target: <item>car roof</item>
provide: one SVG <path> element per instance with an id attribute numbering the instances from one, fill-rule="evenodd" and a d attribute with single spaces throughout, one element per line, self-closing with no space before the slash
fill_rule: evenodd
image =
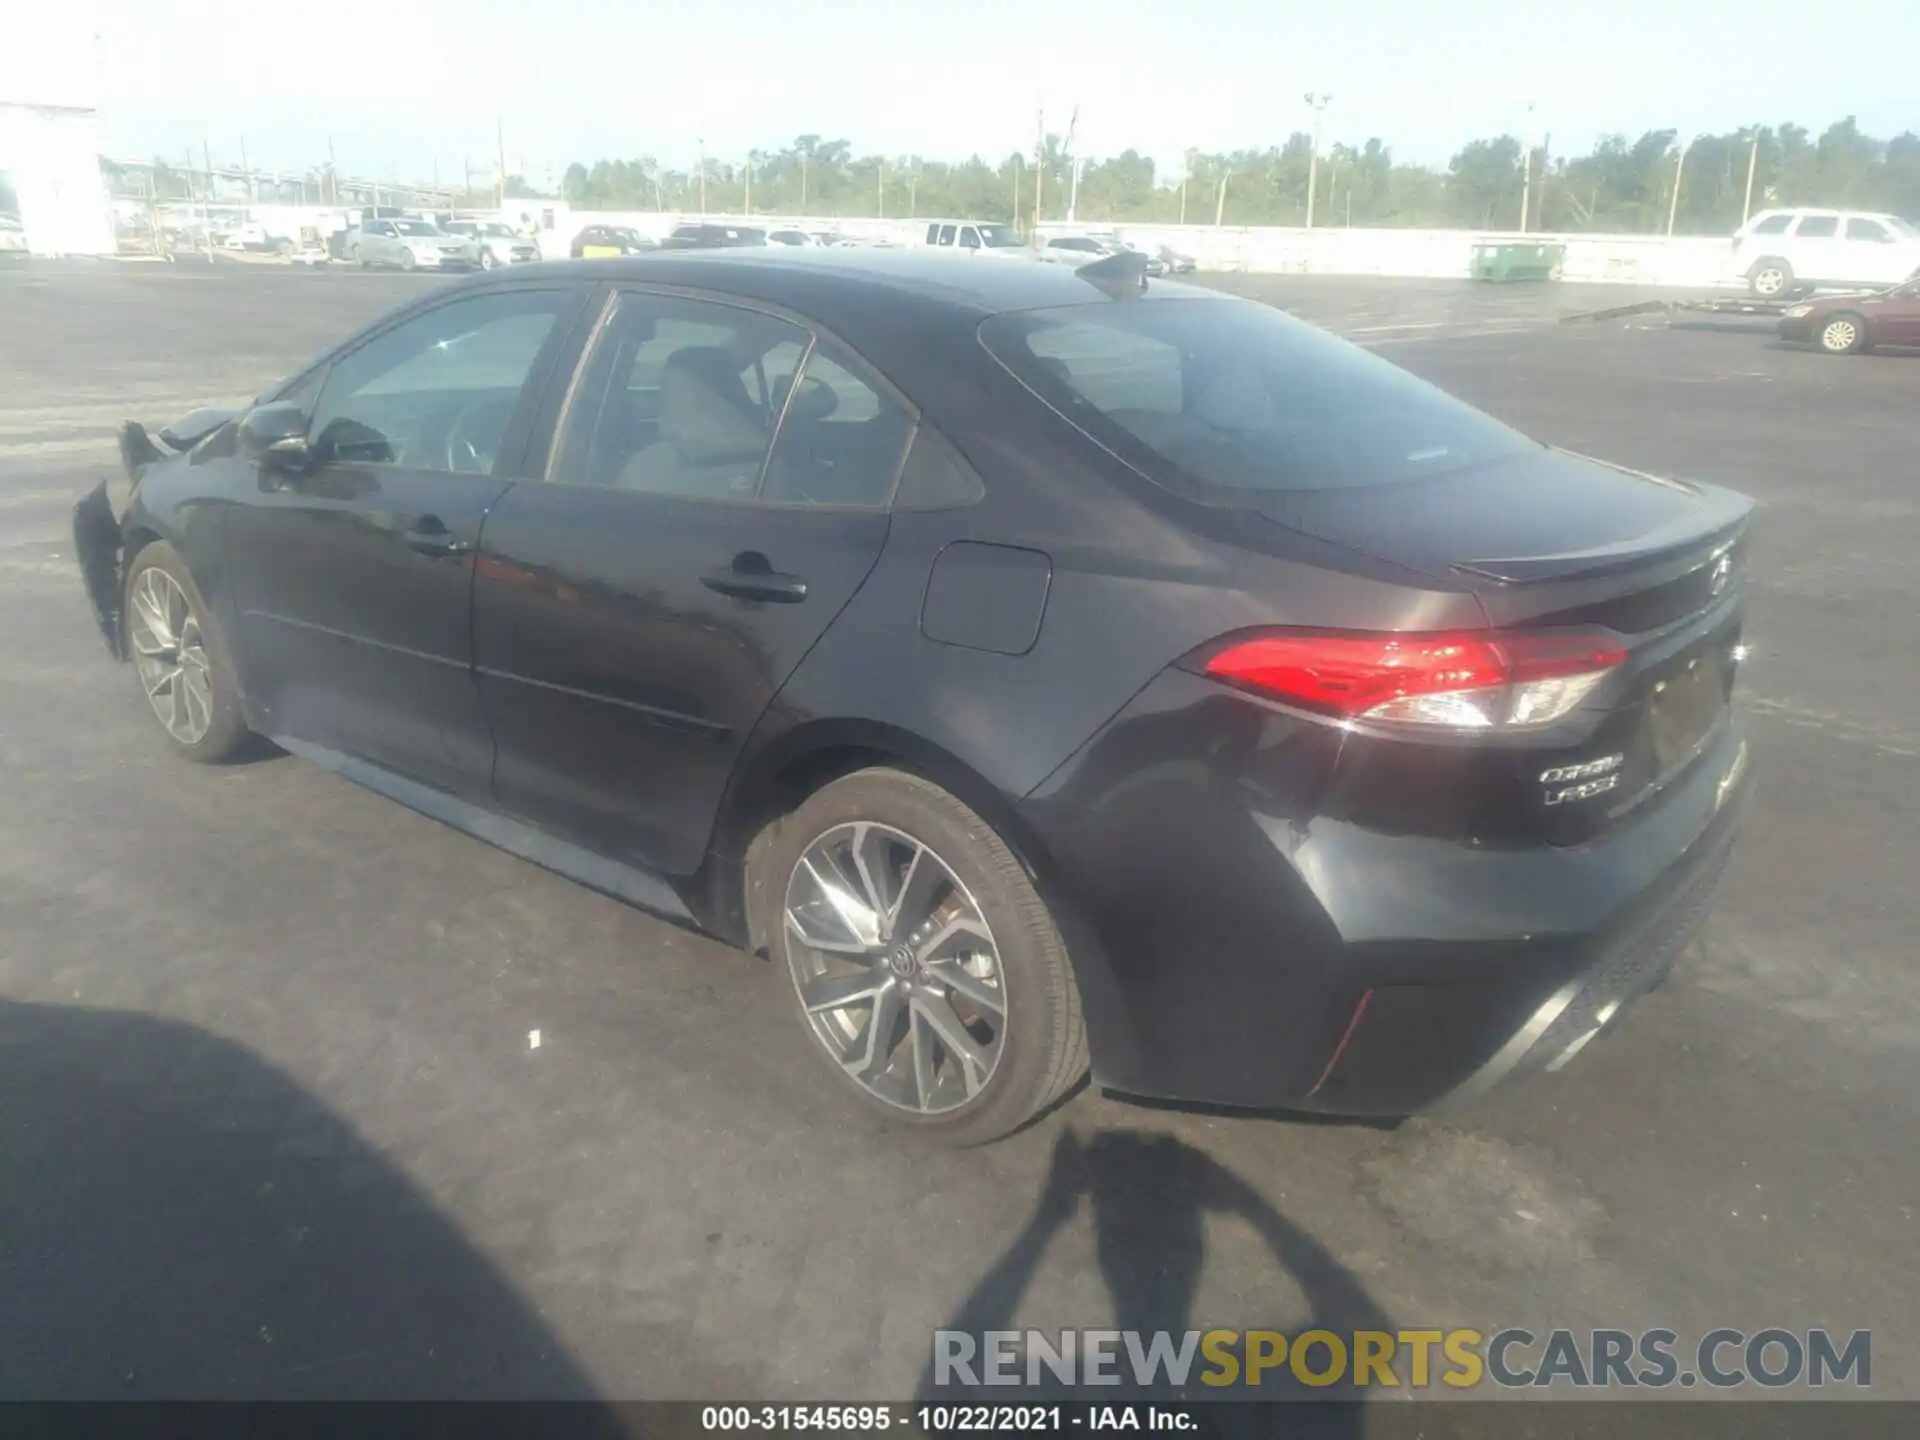
<path id="1" fill-rule="evenodd" d="M 917 301 L 929 307 L 978 315 L 1100 302 L 1104 293 L 1069 267 L 1021 258 L 988 258 L 920 248 L 856 249 L 782 247 L 750 250 L 664 251 L 613 262 L 559 262 L 542 268 L 544 272 L 570 271 L 599 280 L 646 282 L 711 289 L 790 308 L 831 325 L 838 307 L 876 298 Z M 1232 298 L 1217 291 L 1154 280 L 1140 297 L 1201 299 L 1230 303 Z"/>

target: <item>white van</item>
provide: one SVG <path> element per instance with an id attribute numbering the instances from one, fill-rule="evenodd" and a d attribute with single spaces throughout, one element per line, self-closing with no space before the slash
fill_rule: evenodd
<path id="1" fill-rule="evenodd" d="M 1032 256 L 1032 249 L 1011 226 L 998 222 L 982 222 L 970 220 L 936 219 L 927 223 L 923 240 L 925 246 L 958 249 L 981 255 L 1009 255 Z"/>
<path id="2" fill-rule="evenodd" d="M 1812 208 L 1772 209 L 1756 215 L 1734 235 L 1733 272 L 1746 279 L 1751 295 L 1766 299 L 1781 298 L 1797 290 L 1825 287 L 1894 285 L 1920 274 L 1920 229 L 1892 214 Z"/>

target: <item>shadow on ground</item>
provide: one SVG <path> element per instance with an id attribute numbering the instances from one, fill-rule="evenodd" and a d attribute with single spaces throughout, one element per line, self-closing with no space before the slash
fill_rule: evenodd
<path id="1" fill-rule="evenodd" d="M 188 1025 L 119 1012 L 0 1002 L 0 1399 L 551 1398 L 595 1402 L 594 1389 L 523 1301 L 406 1178 L 296 1084 L 247 1050 Z M 619 1434 L 611 1413 L 590 1404 L 579 1418 L 587 1433 Z"/>
<path id="2" fill-rule="evenodd" d="M 1241 1323 L 1239 1317 L 1195 1316 L 1192 1306 L 1207 1258 L 1205 1227 L 1215 1217 L 1236 1217 L 1259 1234 L 1274 1265 L 1290 1277 L 1306 1301 L 1307 1314 L 1269 1322 L 1247 1317 L 1293 1336 L 1315 1328 L 1349 1335 L 1356 1330 L 1394 1331 L 1396 1327 L 1361 1282 L 1310 1235 L 1283 1216 L 1245 1181 L 1199 1150 L 1172 1137 L 1125 1129 L 1100 1131 L 1083 1141 L 1070 1127 L 1057 1141 L 1038 1205 L 1020 1234 L 983 1277 L 945 1326 L 979 1339 L 987 1331 L 1015 1329 L 1015 1317 L 1051 1242 L 1086 1207 L 1094 1228 L 1098 1263 L 1113 1304 L 1113 1329 L 1140 1331 L 1143 1343 L 1155 1331 L 1170 1331 L 1176 1342 L 1185 1331 Z M 1198 1354 L 1187 1386 L 1134 1384 L 1122 1348 L 1119 1368 L 1127 1382 L 1098 1388 L 1067 1386 L 1044 1367 L 1035 1371 L 1040 1384 L 1011 1389 L 938 1376 L 931 1358 L 917 1392 L 922 1401 L 1219 1399 L 1232 1393 L 1195 1383 L 1207 1366 Z M 1239 1393 L 1265 1400 L 1300 1399 L 1321 1395 L 1272 1370 L 1258 1390 Z M 1319 1417 L 1314 1435 L 1359 1435 L 1360 1409 L 1346 1404 Z M 1330 1386 L 1350 1401 L 1351 1389 Z M 1016 1369 L 1027 1379 L 1024 1360 Z"/>

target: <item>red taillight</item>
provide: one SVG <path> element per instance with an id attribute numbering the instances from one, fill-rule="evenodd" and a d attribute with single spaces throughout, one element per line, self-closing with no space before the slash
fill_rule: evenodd
<path id="1" fill-rule="evenodd" d="M 1228 646 L 1206 661 L 1205 673 L 1335 717 L 1472 728 L 1535 726 L 1559 719 L 1573 709 L 1627 654 L 1615 637 L 1590 633 L 1519 635 L 1468 632 L 1432 634 L 1276 634 L 1249 639 Z"/>

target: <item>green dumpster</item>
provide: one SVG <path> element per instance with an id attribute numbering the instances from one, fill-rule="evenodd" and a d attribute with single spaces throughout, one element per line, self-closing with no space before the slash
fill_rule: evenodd
<path id="1" fill-rule="evenodd" d="M 1477 243 L 1473 248 L 1470 273 L 1473 279 L 1494 283 L 1506 283 L 1520 281 L 1548 281 L 1558 278 L 1564 264 L 1565 246 L 1559 243 L 1502 241 Z"/>

